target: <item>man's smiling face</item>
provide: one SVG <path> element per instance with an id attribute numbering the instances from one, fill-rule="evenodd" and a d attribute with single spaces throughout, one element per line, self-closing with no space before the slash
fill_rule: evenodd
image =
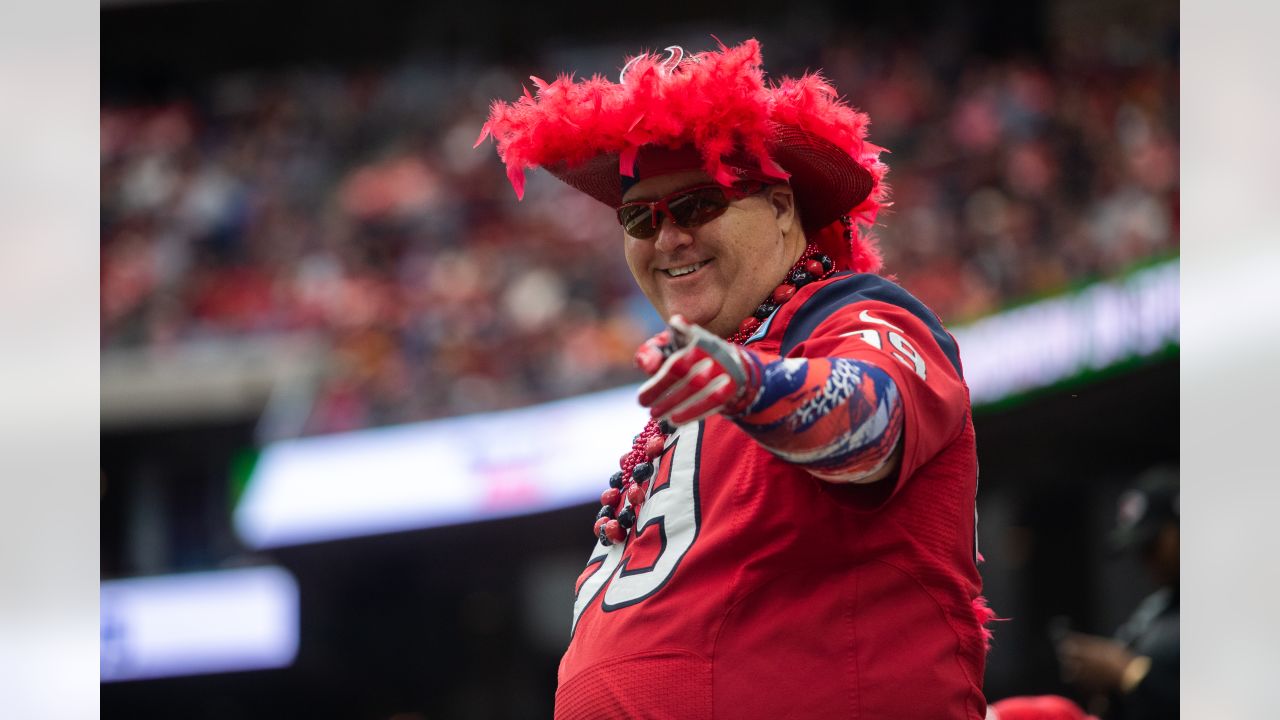
<path id="1" fill-rule="evenodd" d="M 734 201 L 724 214 L 698 227 L 685 230 L 663 215 L 658 235 L 644 240 L 625 234 L 625 256 L 637 284 L 664 320 L 677 313 L 723 338 L 731 335 L 784 278 L 788 269 L 801 256 L 805 242 L 789 186 L 775 185 L 762 192 Z M 643 179 L 627 191 L 623 201 L 655 200 L 678 190 L 714 182 L 702 171 L 688 171 Z"/>

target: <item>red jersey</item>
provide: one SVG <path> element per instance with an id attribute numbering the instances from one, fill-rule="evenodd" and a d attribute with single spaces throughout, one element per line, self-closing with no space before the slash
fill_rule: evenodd
<path id="1" fill-rule="evenodd" d="M 754 349 L 787 357 L 843 357 L 874 364 L 890 374 L 901 395 L 904 413 L 900 468 L 895 476 L 866 486 L 828 483 L 768 452 L 731 421 L 720 416 L 682 426 L 669 439 L 636 522 L 636 531 L 625 544 L 597 545 L 578 583 L 571 642 L 560 664 L 555 716 L 559 720 L 622 718 L 749 718 L 983 719 L 984 630 L 974 609 L 982 584 L 976 568 L 975 511 L 977 467 L 972 420 L 956 344 L 932 312 L 898 286 L 877 276 L 847 273 L 805 286 L 747 342 Z"/>

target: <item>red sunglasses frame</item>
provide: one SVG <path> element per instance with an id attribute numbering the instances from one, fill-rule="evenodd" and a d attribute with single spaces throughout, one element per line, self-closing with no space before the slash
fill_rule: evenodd
<path id="1" fill-rule="evenodd" d="M 626 224 L 622 216 L 624 210 L 635 207 L 644 207 L 649 209 L 651 215 L 656 218 L 659 211 L 676 225 L 684 229 L 693 229 L 720 216 L 728 209 L 729 203 L 758 193 L 768 188 L 770 184 L 751 180 L 749 185 L 754 185 L 755 189 L 746 189 L 737 185 L 727 187 L 717 183 L 709 183 L 678 189 L 654 201 L 633 201 L 624 203 L 616 208 L 618 222 L 626 229 Z M 670 210 L 670 201 L 689 194 L 708 189 L 716 189 L 721 191 L 728 202 L 715 214 L 700 221 L 689 225 L 680 222 Z M 631 235 L 639 239 L 648 239 L 657 235 L 661 229 L 661 220 L 654 223 L 654 233 L 650 235 Z M 630 230 L 625 230 L 630 234 Z"/>

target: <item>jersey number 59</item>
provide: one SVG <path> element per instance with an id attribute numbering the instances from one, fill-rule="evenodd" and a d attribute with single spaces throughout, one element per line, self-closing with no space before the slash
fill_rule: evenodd
<path id="1" fill-rule="evenodd" d="M 614 611 L 640 602 L 659 591 L 672 576 L 697 537 L 700 521 L 698 502 L 698 463 L 704 422 L 681 425 L 656 463 L 656 471 L 646 500 L 641 507 L 634 530 L 625 542 L 606 547 L 597 542 L 578 585 L 572 625 L 574 630 L 585 609 L 603 593 L 601 607 L 604 612 Z"/>

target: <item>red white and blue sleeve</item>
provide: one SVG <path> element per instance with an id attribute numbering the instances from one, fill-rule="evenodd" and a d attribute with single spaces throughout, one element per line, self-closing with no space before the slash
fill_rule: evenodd
<path id="1" fill-rule="evenodd" d="M 747 343 L 747 353 L 760 381 L 760 389 L 745 409 L 729 417 L 771 453 L 830 482 L 863 483 L 883 478 L 896 459 L 899 483 L 961 433 L 968 411 L 968 397 L 956 344 L 933 312 L 896 284 L 874 275 L 849 275 L 825 284 L 789 314 L 776 316 Z M 762 350 L 777 343 L 777 354 Z"/>

